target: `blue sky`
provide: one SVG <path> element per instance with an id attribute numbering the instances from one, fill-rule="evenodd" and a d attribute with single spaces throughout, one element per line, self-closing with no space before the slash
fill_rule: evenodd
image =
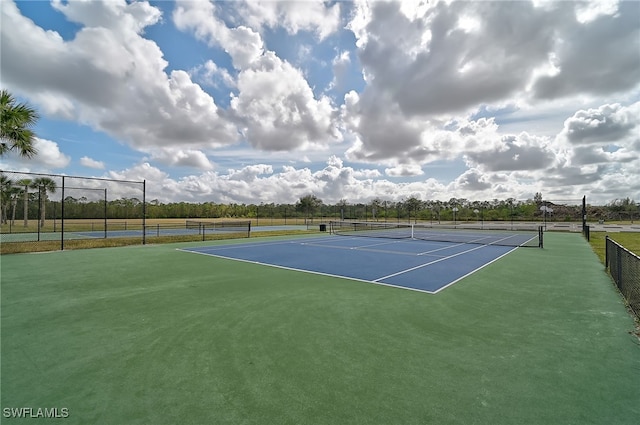
<path id="1" fill-rule="evenodd" d="M 546 199 L 567 200 L 587 196 L 591 202 L 604 203 L 620 198 L 640 199 L 640 2 L 552 2 L 430 2 L 196 1 L 127 2 L 123 1 L 2 1 L 1 86 L 38 110 L 37 138 L 38 157 L 28 161 L 11 154 L 0 158 L 0 169 L 147 181 L 148 199 L 201 202 L 285 203 L 312 193 L 326 202 L 418 199 L 528 199 L 540 191 Z"/>

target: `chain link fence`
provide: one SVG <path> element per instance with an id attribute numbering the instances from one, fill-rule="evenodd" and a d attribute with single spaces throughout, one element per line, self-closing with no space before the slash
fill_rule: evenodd
<path id="1" fill-rule="evenodd" d="M 0 170 L 0 241 L 2 245 L 2 252 L 25 252 L 64 249 L 68 247 L 87 245 L 87 241 L 118 236 L 110 231 L 126 226 L 137 226 L 141 229 L 145 223 L 145 182 L 21 172 Z M 144 232 L 126 235 L 144 244 Z"/>
<path id="2" fill-rule="evenodd" d="M 605 264 L 617 286 L 627 302 L 630 308 L 640 320 L 640 257 L 630 251 L 607 236 L 606 239 L 606 257 Z"/>

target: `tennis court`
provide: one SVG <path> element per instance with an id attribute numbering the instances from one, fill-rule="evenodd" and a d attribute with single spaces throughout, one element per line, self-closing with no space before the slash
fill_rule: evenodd
<path id="1" fill-rule="evenodd" d="M 65 230 L 63 234 L 61 230 L 53 232 L 21 232 L 0 234 L 0 243 L 39 241 L 51 241 L 60 240 L 63 236 L 65 240 L 86 239 L 121 238 L 133 238 L 169 236 L 186 236 L 236 233 L 250 235 L 250 221 L 239 222 L 235 221 L 222 222 L 187 220 L 186 225 L 166 224 L 145 225 L 144 227 L 124 229 L 92 230 Z"/>
<path id="2" fill-rule="evenodd" d="M 613 284 L 584 238 L 576 234 L 545 234 L 544 249 L 503 247 L 477 269 L 435 296 L 369 283 L 396 269 L 377 264 L 402 262 L 400 272 L 417 264 L 423 275 L 436 275 L 435 269 L 421 265 L 440 258 L 434 241 L 384 239 L 379 247 L 371 238 L 308 235 L 217 241 L 207 241 L 1 256 L 1 348 L 2 386 L 1 409 L 40 408 L 68 409 L 67 419 L 3 418 L 4 423 L 135 424 L 336 424 L 607 424 L 636 425 L 640 412 L 640 344 L 632 332 L 634 324 Z M 277 263 L 281 256 L 304 258 L 304 267 L 323 263 L 330 273 L 301 271 L 297 264 Z M 441 246 L 452 255 L 480 245 L 448 243 Z M 357 269 L 374 270 L 348 281 L 332 275 Z M 452 270 L 478 258 L 465 252 Z M 360 267 L 353 264 L 355 253 L 363 258 Z M 190 251 L 211 250 L 211 255 L 195 255 Z M 457 279 L 448 272 L 446 280 Z"/>
<path id="3" fill-rule="evenodd" d="M 144 231 L 141 229 L 120 230 L 96 231 L 86 230 L 88 231 L 68 231 L 64 233 L 64 240 L 85 239 L 120 238 L 141 238 L 144 232 L 148 236 L 159 236 L 196 235 L 200 234 L 197 229 L 183 228 L 149 228 Z M 39 233 L 31 232 L 20 232 L 16 233 L 4 234 L 0 235 L 0 242 L 9 242 L 48 241 L 61 240 L 61 232 L 43 232 Z"/>
<path id="4" fill-rule="evenodd" d="M 369 238 L 328 236 L 289 241 L 248 243 L 229 246 L 216 246 L 184 248 L 183 251 L 289 269 L 309 272 L 432 293 L 436 293 L 463 278 L 507 254 L 515 248 L 502 246 L 439 242 L 429 242 L 411 239 L 391 240 L 383 238 Z"/>
<path id="5" fill-rule="evenodd" d="M 226 246 L 209 246 L 182 249 L 184 251 L 253 263 L 350 279 L 430 293 L 436 293 L 502 257 L 518 247 L 541 245 L 541 234 L 537 228 L 519 229 L 490 228 L 485 229 L 370 222 L 339 222 L 330 222 L 330 237 L 317 237 L 298 240 L 263 243 L 256 242 Z"/>

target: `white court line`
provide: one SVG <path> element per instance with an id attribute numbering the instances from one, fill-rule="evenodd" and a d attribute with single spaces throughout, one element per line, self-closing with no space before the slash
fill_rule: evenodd
<path id="1" fill-rule="evenodd" d="M 517 246 L 507 252 L 473 270 L 461 277 L 433 291 L 382 282 L 380 281 L 384 279 L 402 274 L 460 255 L 485 247 L 487 245 L 481 245 L 462 252 L 438 259 L 406 270 L 373 280 L 361 279 L 347 276 L 290 267 L 250 260 L 243 259 L 205 252 L 196 251 L 189 249 L 180 248 L 175 250 L 188 253 L 192 253 L 224 259 L 259 265 L 297 272 L 310 273 L 317 275 L 350 280 L 360 282 L 367 283 L 424 293 L 426 293 L 434 295 L 458 282 L 464 278 L 472 274 L 507 255 L 517 249 Z M 283 241 L 276 243 L 265 243 L 262 245 L 280 245 L 288 243 L 295 243 L 300 241 Z M 235 247 L 247 247 L 257 245 L 240 244 Z M 384 253 L 389 251 L 380 251 Z"/>
<path id="2" fill-rule="evenodd" d="M 442 258 L 442 254 L 436 254 L 440 251 L 443 251 L 460 246 L 467 245 L 469 243 L 459 243 L 417 253 L 408 251 L 404 251 L 377 249 L 371 249 L 371 247 L 389 245 L 393 245 L 410 241 L 416 241 L 417 239 L 406 238 L 359 246 L 351 246 L 335 245 L 324 243 L 330 240 L 326 237 L 317 237 L 295 240 L 288 240 L 269 242 L 246 242 L 228 245 L 216 245 L 187 248 L 177 248 L 176 250 L 181 251 L 194 252 L 194 250 L 199 250 L 196 252 L 203 253 L 209 249 L 215 252 L 234 249 L 251 248 L 258 246 L 275 246 L 291 244 L 297 244 L 316 247 L 347 250 L 356 250 L 400 255 L 417 256 L 432 256 Z M 341 240 L 348 241 L 363 241 L 363 237 L 353 237 L 349 238 L 341 238 Z M 420 239 L 420 241 L 424 243 L 432 242 L 441 243 L 445 242 Z"/>
<path id="3" fill-rule="evenodd" d="M 384 242 L 383 242 L 368 244 L 360 246 L 353 247 L 350 249 L 366 249 L 370 247 L 380 246 L 385 245 L 390 245 L 399 243 L 403 241 L 404 240 L 406 241 L 408 239 L 396 239 L 394 240 L 388 240 Z M 355 239 L 351 239 L 349 240 L 353 240 Z"/>
<path id="4" fill-rule="evenodd" d="M 493 240 L 496 235 L 486 235 L 470 241 L 461 243 L 461 244 L 465 244 L 476 243 L 486 245 L 502 245 L 502 242 L 507 241 L 511 239 L 521 237 L 521 235 L 515 234 L 511 234 L 501 238 Z M 471 236 L 480 235 L 476 232 L 462 232 L 457 234 L 461 236 Z M 417 237 L 414 239 L 419 239 L 425 241 L 438 241 L 438 239 L 434 239 L 425 236 L 423 237 Z M 533 240 L 538 236 L 532 236 L 523 243 L 521 243 L 517 246 L 523 246 L 532 240 Z M 448 236 L 450 233 L 433 233 L 433 238 L 440 236 Z"/>
<path id="5" fill-rule="evenodd" d="M 394 240 L 393 242 L 389 242 L 374 244 L 367 245 L 356 247 L 350 248 L 352 249 L 368 251 L 377 252 L 382 252 L 397 253 L 409 255 L 424 256 L 440 256 L 434 253 L 464 245 L 468 243 L 456 243 L 435 249 L 416 253 L 400 251 L 395 251 L 373 250 L 368 248 L 370 247 L 384 245 L 395 244 L 402 243 L 408 241 L 420 241 L 420 243 L 431 242 L 442 243 L 446 243 L 448 242 L 434 240 L 434 241 L 419 239 L 404 238 L 402 239 Z"/>
<path id="6" fill-rule="evenodd" d="M 311 238 L 295 240 L 286 240 L 270 242 L 245 242 L 233 244 L 225 245 L 215 245 L 197 246 L 189 248 L 177 248 L 178 251 L 197 252 L 193 250 L 202 249 L 212 249 L 217 251 L 222 250 L 242 248 L 261 246 L 271 246 L 291 244 L 311 245 L 313 244 L 305 241 L 309 241 L 314 242 L 320 240 L 322 240 L 326 237 L 317 237 L 315 238 Z"/>
<path id="7" fill-rule="evenodd" d="M 482 265 L 466 274 L 451 282 L 441 287 L 431 294 L 436 294 L 441 291 L 449 287 L 463 279 L 478 271 L 487 266 L 509 254 L 518 248 L 514 246 L 514 248 L 494 259 Z"/>
<path id="8" fill-rule="evenodd" d="M 432 251 L 427 251 L 419 253 L 412 252 L 408 251 L 402 251 L 387 249 L 374 249 L 369 247 L 385 245 L 389 245 L 392 243 L 384 243 L 353 247 L 337 245 L 320 244 L 310 243 L 304 244 L 304 245 L 316 247 L 336 249 L 347 250 L 356 250 L 366 252 L 374 252 L 379 253 L 400 255 L 411 256 L 431 256 L 440 257 L 443 255 L 433 254 L 432 253 L 453 247 L 458 245 L 448 246 L 443 248 L 439 248 Z M 397 241 L 393 243 L 399 243 L 403 241 Z M 458 244 L 463 245 L 465 244 Z"/>
<path id="9" fill-rule="evenodd" d="M 450 245 L 436 249 L 428 251 L 425 251 L 417 254 L 418 256 L 429 255 L 436 252 L 446 250 L 452 248 L 458 247 L 459 246 L 466 245 L 466 243 L 457 243 L 459 244 Z M 438 242 L 436 241 L 430 241 L 433 242 Z"/>
<path id="10" fill-rule="evenodd" d="M 379 278 L 374 280 L 374 282 L 378 282 L 382 280 L 403 274 L 425 267 L 429 265 L 437 263 L 457 256 L 470 252 L 480 249 L 484 247 L 484 244 L 467 250 L 431 261 L 418 266 L 413 267 L 396 273 Z"/>
<path id="11" fill-rule="evenodd" d="M 314 271 L 305 269 L 301 269 L 273 264 L 260 262 L 251 260 L 240 259 L 221 255 L 182 249 L 177 249 L 178 251 L 182 251 L 188 253 L 192 253 L 214 257 L 223 259 L 270 267 L 286 270 L 313 274 L 323 276 L 350 280 L 360 282 L 396 288 L 431 294 L 435 294 L 435 292 L 397 285 L 373 281 L 340 275 Z"/>

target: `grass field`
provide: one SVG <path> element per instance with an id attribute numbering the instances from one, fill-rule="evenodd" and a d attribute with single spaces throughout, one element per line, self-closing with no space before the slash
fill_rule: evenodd
<path id="1" fill-rule="evenodd" d="M 175 251 L 179 247 L 228 242 L 187 243 L 1 256 L 1 408 L 68 408 L 69 417 L 50 422 L 76 424 L 581 424 L 636 424 L 640 413 L 640 343 L 632 333 L 635 324 L 595 254 L 579 234 L 547 233 L 544 249 L 519 249 L 435 296 L 348 280 L 266 267 Z M 44 420 L 3 419 L 3 423 L 48 423 Z"/>
<path id="2" fill-rule="evenodd" d="M 618 232 L 614 233 L 600 232 L 590 232 L 590 243 L 601 262 L 604 264 L 605 260 L 606 248 L 605 239 L 607 235 L 612 239 L 626 248 L 630 251 L 640 256 L 640 232 Z"/>

